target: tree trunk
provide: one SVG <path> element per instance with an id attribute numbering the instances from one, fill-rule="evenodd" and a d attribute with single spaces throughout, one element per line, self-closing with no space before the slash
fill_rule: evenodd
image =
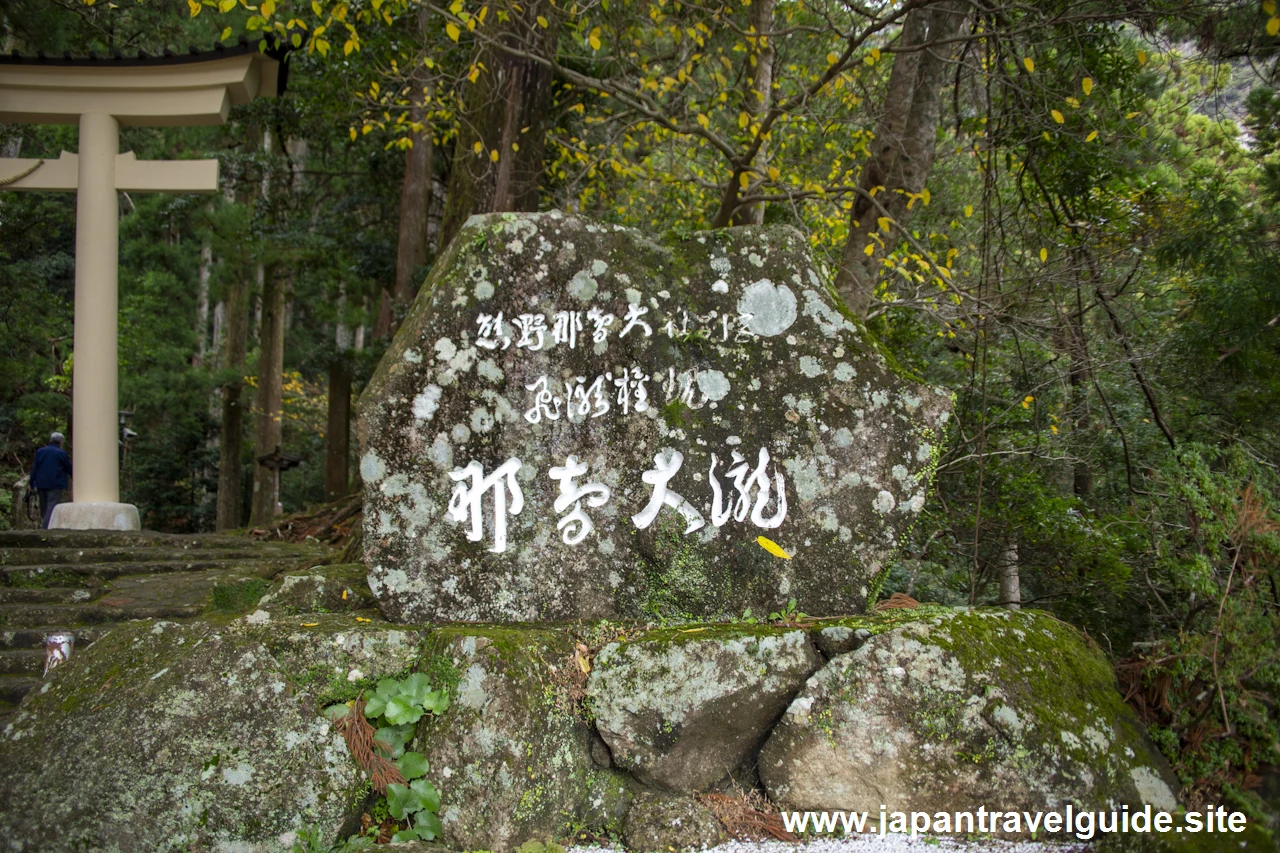
<path id="1" fill-rule="evenodd" d="M 220 360 L 223 366 L 235 372 L 235 376 L 221 387 L 222 402 L 216 522 L 216 529 L 220 531 L 238 527 L 241 522 L 241 457 L 243 445 L 243 412 L 242 401 L 243 379 L 248 337 L 249 292 L 248 283 L 238 276 L 229 286 L 225 301 L 226 325 L 225 347 Z"/>
<path id="2" fill-rule="evenodd" d="M 282 396 L 285 305 L 289 282 L 288 277 L 276 274 L 273 269 L 265 278 L 262 299 L 262 317 L 259 339 L 259 355 L 255 434 L 255 457 L 269 454 L 282 444 Z M 255 464 L 250 524 L 265 525 L 277 514 L 276 476 L 273 470 L 261 464 Z"/>
<path id="3" fill-rule="evenodd" d="M 441 225 L 440 248 L 443 252 L 469 216 L 475 213 L 537 210 L 545 144 L 545 134 L 550 111 L 552 70 L 533 61 L 510 56 L 496 47 L 486 49 L 480 60 L 485 69 L 465 93 L 464 117 L 452 161 L 444 217 Z M 510 43 L 523 46 L 519 33 L 540 33 L 543 42 L 534 48 L 545 53 L 553 49 L 559 16 L 550 0 L 535 0 L 524 6 L 508 6 Z M 539 15 L 552 20 L 551 26 L 544 28 L 535 21 Z"/>
<path id="4" fill-rule="evenodd" d="M 201 248 L 201 262 L 198 275 L 199 284 L 198 289 L 197 320 L 196 326 L 197 338 L 197 348 L 193 366 L 198 368 L 203 366 L 206 356 L 209 313 L 209 294 L 210 278 L 212 267 L 212 248 L 206 239 Z"/>
<path id="5" fill-rule="evenodd" d="M 755 63 L 744 99 L 744 111 L 755 121 L 768 112 L 772 104 L 773 67 L 775 52 L 772 35 L 775 0 L 751 0 L 750 23 L 758 41 L 752 57 Z M 731 219 L 733 225 L 758 225 L 764 222 L 765 203 L 761 201 L 740 206 Z M 755 180 L 765 178 L 768 166 L 767 140 L 762 142 L 751 164 Z"/>
<path id="6" fill-rule="evenodd" d="M 1091 414 L 1089 406 L 1089 373 L 1090 369 L 1079 288 L 1077 287 L 1077 303 L 1074 309 L 1067 312 L 1065 333 L 1068 359 L 1069 412 L 1072 442 L 1076 450 L 1076 458 L 1073 464 L 1072 477 L 1073 493 L 1080 498 L 1087 498 L 1092 492 L 1092 475 L 1086 460 L 1078 455 L 1085 446 L 1091 425 Z"/>
<path id="7" fill-rule="evenodd" d="M 1001 557 L 999 582 L 1000 586 L 999 605 L 1011 610 L 1021 610 L 1021 602 L 1018 549 L 1016 543 L 1010 543 L 1005 548 Z"/>
<path id="8" fill-rule="evenodd" d="M 918 195 L 924 187 L 936 155 L 936 137 L 941 111 L 942 90 L 953 50 L 951 43 L 931 44 L 956 38 L 965 22 L 966 5 L 952 2 L 912 10 L 905 20 L 898 50 L 909 51 L 896 54 L 884 103 L 885 109 L 877 129 L 872 156 L 864 168 L 851 213 L 850 229 L 836 279 L 836 288 L 850 309 L 861 318 L 867 317 L 883 259 L 895 245 L 893 229 L 905 230 L 914 206 L 909 210 L 910 195 Z M 887 235 L 879 221 L 886 216 L 893 222 Z"/>
<path id="9" fill-rule="evenodd" d="M 333 501 L 345 496 L 348 489 L 348 462 L 349 448 L 351 373 L 348 360 L 340 355 L 331 362 L 329 369 L 329 383 L 328 418 L 326 438 L 326 469 L 325 490 L 326 500 Z"/>

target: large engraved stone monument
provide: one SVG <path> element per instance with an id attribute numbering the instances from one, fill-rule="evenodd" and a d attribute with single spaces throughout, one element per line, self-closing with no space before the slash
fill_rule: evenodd
<path id="1" fill-rule="evenodd" d="M 950 402 L 942 393 L 901 379 L 836 308 L 799 232 L 786 228 L 742 228 L 664 239 L 562 213 L 473 216 L 435 267 L 361 399 L 359 427 L 365 495 L 365 552 L 370 584 L 388 618 L 409 622 L 455 620 L 506 622 L 582 618 L 720 618 L 777 609 L 792 597 L 810 615 L 855 613 L 864 608 L 870 579 L 882 569 L 922 507 Z"/>

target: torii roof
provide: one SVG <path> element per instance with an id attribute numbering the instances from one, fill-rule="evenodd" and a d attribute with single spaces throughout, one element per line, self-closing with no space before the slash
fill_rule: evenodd
<path id="1" fill-rule="evenodd" d="M 224 123 L 230 107 L 262 96 L 273 97 L 283 88 L 282 51 L 274 48 L 264 52 L 259 43 L 242 40 L 239 44 L 197 52 L 152 56 L 139 52 L 136 57 L 90 55 L 85 57 L 0 55 L 0 122 L 74 124 L 84 112 L 103 112 L 114 116 L 122 125 L 147 126 L 209 125 Z"/>

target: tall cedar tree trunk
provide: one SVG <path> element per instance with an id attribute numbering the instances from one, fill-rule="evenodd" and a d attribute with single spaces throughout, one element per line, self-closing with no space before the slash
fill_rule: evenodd
<path id="1" fill-rule="evenodd" d="M 329 368 L 328 407 L 328 417 L 326 437 L 326 460 L 325 491 L 326 501 L 332 501 L 344 497 L 348 490 L 348 463 L 350 432 L 350 422 L 351 372 L 349 362 L 341 353 L 331 361 Z"/>
<path id="2" fill-rule="evenodd" d="M 212 269 L 212 249 L 207 240 L 201 246 L 201 261 L 198 274 L 199 287 L 198 292 L 196 331 L 197 335 L 197 350 L 193 364 L 198 369 L 203 366 L 206 359 L 208 326 L 210 304 L 209 299 L 210 277 Z"/>
<path id="3" fill-rule="evenodd" d="M 325 492 L 326 500 L 335 500 L 347 495 L 350 428 L 351 368 L 348 352 L 352 345 L 352 334 L 345 322 L 347 298 L 344 284 L 339 282 L 338 319 L 335 331 L 335 354 L 329 365 L 328 388 L 328 416 L 326 430 L 326 455 Z"/>
<path id="4" fill-rule="evenodd" d="M 485 69 L 465 93 L 464 118 L 453 156 L 444 215 L 440 235 L 440 250 L 446 248 L 469 216 L 475 213 L 537 210 L 553 79 L 551 70 L 533 61 L 513 57 L 493 45 L 479 58 Z M 558 32 L 558 12 L 550 0 L 535 0 L 525 5 L 508 5 L 508 38 L 513 45 L 521 45 L 521 33 L 537 33 L 543 41 L 533 48 L 545 54 L 554 49 L 554 34 Z M 536 22 L 538 15 L 551 20 L 551 25 L 544 28 Z"/>
<path id="5" fill-rule="evenodd" d="M 272 453 L 282 443 L 282 395 L 285 309 L 289 280 L 287 276 L 279 274 L 277 269 L 270 269 L 265 276 L 262 297 L 262 317 L 259 333 L 259 355 L 255 427 L 255 457 Z M 250 523 L 254 525 L 266 525 L 276 515 L 276 474 L 270 467 L 255 463 Z"/>
<path id="6" fill-rule="evenodd" d="M 957 37 L 966 20 L 966 5 L 955 1 L 913 9 L 906 18 L 898 48 L 906 52 L 896 54 L 884 103 L 885 109 L 878 125 L 871 158 L 863 168 L 859 192 L 854 200 L 848 237 L 836 279 L 836 288 L 850 309 L 860 317 L 867 317 L 884 256 L 895 246 L 894 231 L 888 235 L 883 246 L 872 235 L 883 232 L 877 220 L 887 215 L 899 229 L 906 229 L 912 210 L 908 209 L 909 194 L 919 194 L 925 185 L 936 155 L 936 136 L 941 112 L 942 92 L 954 46 L 949 41 Z"/>
<path id="7" fill-rule="evenodd" d="M 772 105 L 773 64 L 776 55 L 772 35 L 757 35 L 758 42 L 751 56 L 755 63 L 744 97 L 744 111 L 756 121 L 766 114 Z M 750 13 L 750 24 L 756 34 L 772 34 L 775 0 L 751 0 Z M 761 201 L 740 206 L 731 219 L 732 225 L 758 225 L 764 222 L 765 203 Z M 768 167 L 767 140 L 761 144 L 752 162 L 752 170 L 756 180 L 765 177 Z"/>
<path id="8" fill-rule="evenodd" d="M 243 408 L 242 404 L 243 376 L 246 358 L 249 312 L 249 290 L 248 283 L 241 274 L 229 284 L 225 299 L 226 326 L 224 351 L 220 359 L 222 367 L 234 371 L 234 377 L 221 387 L 221 421 L 216 520 L 216 529 L 220 531 L 238 527 L 241 522 L 241 457 L 243 446 Z"/>
<path id="9" fill-rule="evenodd" d="M 1002 552 L 999 570 L 999 604 L 1007 609 L 1014 610 L 1020 610 L 1022 601 L 1020 589 L 1019 560 L 1018 548 L 1016 543 L 1008 543 Z"/>
<path id="10" fill-rule="evenodd" d="M 382 288 L 379 312 L 375 322 L 375 336 L 382 338 L 390 337 L 398 326 L 399 320 L 416 295 L 418 283 L 415 279 L 415 272 L 426 264 L 429 254 L 427 224 L 433 186 L 434 150 L 431 126 L 424 126 L 422 131 L 411 136 L 414 145 L 405 151 L 405 167 L 399 209 L 399 224 L 395 283 L 392 293 Z M 411 121 L 425 123 L 426 108 L 419 103 L 410 109 Z M 415 78 L 413 86 L 415 98 L 423 95 L 424 81 Z"/>

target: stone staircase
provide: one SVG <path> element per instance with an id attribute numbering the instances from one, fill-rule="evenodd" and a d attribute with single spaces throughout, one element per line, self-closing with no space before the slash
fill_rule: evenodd
<path id="1" fill-rule="evenodd" d="M 75 635 L 75 650 L 81 650 L 119 623 L 139 618 L 161 618 L 179 621 L 195 617 L 214 606 L 214 587 L 235 588 L 254 577 L 268 580 L 282 571 L 330 562 L 330 552 L 321 546 L 255 541 L 232 535 L 178 535 L 141 532 L 55 531 L 0 531 L 0 729 L 5 725 L 24 695 L 41 681 L 45 655 L 45 636 L 64 631 Z"/>

